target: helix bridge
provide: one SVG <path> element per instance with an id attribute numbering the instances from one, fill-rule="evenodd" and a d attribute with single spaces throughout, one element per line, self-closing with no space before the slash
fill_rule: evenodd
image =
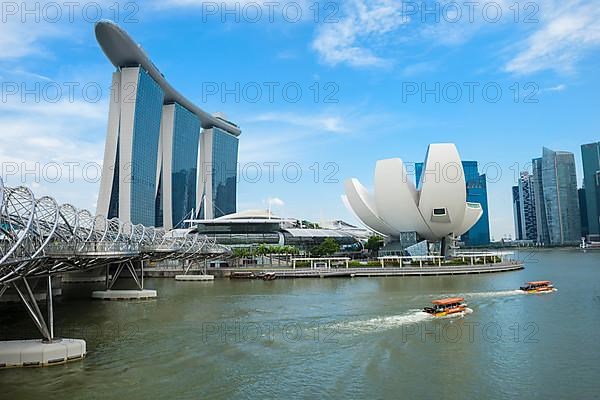
<path id="1" fill-rule="evenodd" d="M 45 340 L 50 342 L 54 339 L 52 301 L 52 276 L 79 271 L 90 271 L 104 268 L 106 272 L 106 289 L 110 290 L 123 270 L 128 270 L 139 290 L 143 290 L 143 267 L 148 261 L 183 260 L 188 265 L 202 261 L 228 256 L 230 250 L 205 236 L 186 232 L 178 235 L 160 228 L 136 225 L 114 218 L 108 219 L 84 209 L 79 209 L 69 204 L 59 204 L 54 198 L 47 196 L 36 198 L 31 190 L 25 186 L 6 187 L 0 177 L 0 298 L 8 289 L 13 289 Z M 46 288 L 47 314 L 45 319 L 38 305 L 32 287 L 41 281 Z"/>

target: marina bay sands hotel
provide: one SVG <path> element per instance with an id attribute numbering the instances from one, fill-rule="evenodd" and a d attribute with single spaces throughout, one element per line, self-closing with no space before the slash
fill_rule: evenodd
<path id="1" fill-rule="evenodd" d="M 111 21 L 99 21 L 95 28 L 96 38 L 105 54 L 116 68 L 112 78 L 112 89 L 101 183 L 96 214 L 119 218 L 134 224 L 171 228 L 181 227 L 185 219 L 211 219 L 236 212 L 238 142 L 241 129 L 220 114 L 208 114 L 183 96 L 171 86 L 142 49 L 127 33 Z"/>

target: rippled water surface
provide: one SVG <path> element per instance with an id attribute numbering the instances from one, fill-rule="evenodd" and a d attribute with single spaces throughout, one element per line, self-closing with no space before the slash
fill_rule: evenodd
<path id="1" fill-rule="evenodd" d="M 66 287 L 56 306 L 56 324 L 59 335 L 87 339 L 89 356 L 83 361 L 44 369 L 16 369 L 0 371 L 0 399 L 43 398 L 132 399 L 169 398 L 340 398 L 480 398 L 491 399 L 520 398 L 597 398 L 600 390 L 600 251 L 584 253 L 572 250 L 551 250 L 526 254 L 526 270 L 515 272 L 452 277 L 373 278 L 254 281 L 177 282 L 169 279 L 146 280 L 146 287 L 158 289 L 159 299 L 139 302 L 105 302 L 88 300 L 89 287 Z M 435 319 L 419 311 L 436 297 L 463 295 L 473 312 L 457 318 Z M 1 337 L 35 337 L 35 332 L 19 306 L 0 308 Z M 551 279 L 560 290 L 546 295 L 525 295 L 516 290 L 525 280 Z"/>

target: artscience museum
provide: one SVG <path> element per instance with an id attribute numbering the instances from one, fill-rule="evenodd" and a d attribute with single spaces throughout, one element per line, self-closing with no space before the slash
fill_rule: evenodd
<path id="1" fill-rule="evenodd" d="M 402 250 L 418 242 L 441 243 L 441 252 L 445 255 L 451 245 L 476 224 L 483 214 L 482 204 L 467 201 L 467 188 L 463 166 L 456 145 L 447 143 L 429 145 L 419 182 L 414 183 L 404 162 L 399 158 L 379 160 L 376 165 L 372 193 L 355 178 L 349 179 L 345 182 L 345 203 L 362 223 L 375 232 L 385 237 L 387 249 Z"/>

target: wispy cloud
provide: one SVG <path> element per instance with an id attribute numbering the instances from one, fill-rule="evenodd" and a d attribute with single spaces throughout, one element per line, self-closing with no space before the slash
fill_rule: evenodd
<path id="1" fill-rule="evenodd" d="M 54 103 L 16 103 L 4 104 L 0 116 L 3 146 L 0 147 L 1 173 L 9 186 L 27 185 L 33 187 L 37 195 L 49 194 L 64 202 L 70 202 L 79 207 L 85 207 L 93 210 L 99 179 L 98 174 L 103 152 L 106 109 L 105 103 L 89 104 L 81 101 Z M 100 115 L 104 116 L 101 121 Z"/>
<path id="2" fill-rule="evenodd" d="M 89 32 L 90 23 L 97 19 L 109 17 L 114 18 L 119 15 L 115 10 L 119 7 L 119 11 L 124 11 L 124 5 L 117 3 L 112 0 L 83 0 L 76 2 L 58 2 L 47 0 L 24 0 L 20 1 L 2 3 L 2 20 L 0 24 L 0 61 L 17 61 L 26 57 L 52 57 L 52 53 L 46 43 L 57 38 L 65 40 L 74 41 L 81 40 L 81 31 Z"/>
<path id="3" fill-rule="evenodd" d="M 417 62 L 419 63 L 412 64 L 407 66 L 402 69 L 402 75 L 406 77 L 412 77 L 424 74 L 433 72 L 437 69 L 437 65 L 432 62 Z"/>
<path id="4" fill-rule="evenodd" d="M 338 115 L 328 115 L 324 114 L 314 115 L 305 115 L 294 113 L 285 113 L 287 112 L 276 113 L 272 112 L 258 115 L 252 119 L 257 122 L 273 122 L 297 126 L 298 127 L 310 128 L 314 130 L 333 133 L 341 133 L 346 132 L 350 129 L 345 124 L 345 119 Z"/>
<path id="5" fill-rule="evenodd" d="M 583 3 L 579 1 L 560 6 L 558 2 L 552 2 L 550 9 L 555 10 L 545 15 L 540 19 L 541 27 L 535 31 L 519 44 L 520 50 L 505 66 L 506 71 L 518 74 L 530 74 L 545 70 L 553 70 L 559 72 L 572 72 L 575 68 L 577 62 L 588 52 L 592 49 L 600 46 L 600 3 L 596 1 Z"/>
<path id="6" fill-rule="evenodd" d="M 402 3 L 394 0 L 352 0 L 346 4 L 345 16 L 335 23 L 325 23 L 321 25 L 317 32 L 316 38 L 312 41 L 312 47 L 320 56 L 325 63 L 332 65 L 345 63 L 355 67 L 382 67 L 389 66 L 391 61 L 383 57 L 376 55 L 372 49 L 372 44 L 380 40 L 390 33 L 396 30 L 408 20 L 402 16 Z"/>
<path id="7" fill-rule="evenodd" d="M 282 207 L 286 204 L 285 203 L 281 198 L 277 197 L 269 197 L 267 200 L 267 204 L 270 206 L 278 207 Z"/>
<path id="8" fill-rule="evenodd" d="M 565 90 L 566 90 L 567 86 L 564 84 L 558 84 L 558 85 L 542 89 L 542 91 L 547 92 L 561 92 Z"/>
<path id="9" fill-rule="evenodd" d="M 40 44 L 41 40 L 62 35 L 54 26 L 50 24 L 33 23 L 25 24 L 13 17 L 12 18 L 6 17 L 6 21 L 0 22 L 0 60 L 17 60 L 27 56 L 45 54 L 45 50 Z"/>

